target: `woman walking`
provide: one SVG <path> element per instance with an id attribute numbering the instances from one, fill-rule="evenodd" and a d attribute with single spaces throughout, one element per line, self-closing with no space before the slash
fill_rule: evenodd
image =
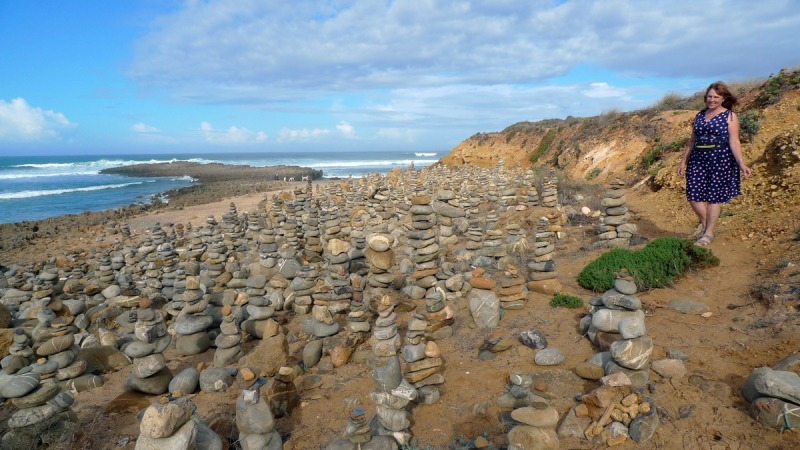
<path id="1" fill-rule="evenodd" d="M 706 108 L 698 113 L 694 122 L 692 135 L 687 143 L 677 172 L 679 176 L 687 176 L 687 198 L 693 210 L 700 220 L 698 227 L 699 235 L 695 245 L 706 247 L 714 241 L 714 233 L 721 210 L 721 204 L 729 203 L 731 199 L 741 194 L 740 183 L 740 174 L 747 178 L 751 175 L 751 169 L 744 164 L 739 137 L 739 121 L 737 116 L 731 109 L 738 101 L 723 82 L 719 81 L 708 86 L 705 97 Z"/>

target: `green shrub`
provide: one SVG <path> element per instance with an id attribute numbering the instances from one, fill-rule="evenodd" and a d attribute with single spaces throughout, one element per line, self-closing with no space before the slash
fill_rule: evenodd
<path id="1" fill-rule="evenodd" d="M 767 105 L 777 103 L 781 96 L 781 87 L 784 81 L 784 75 L 782 70 L 778 75 L 769 79 L 765 84 L 762 92 L 756 100 L 762 105 Z"/>
<path id="2" fill-rule="evenodd" d="M 578 308 L 583 307 L 584 303 L 582 299 L 578 297 L 560 294 L 553 297 L 550 301 L 550 305 L 553 307 L 557 307 L 562 306 L 568 308 Z"/>
<path id="3" fill-rule="evenodd" d="M 744 112 L 739 115 L 740 127 L 740 135 L 746 142 L 752 142 L 753 138 L 758 134 L 761 125 L 760 120 L 761 117 L 758 111 L 750 109 Z"/>
<path id="4" fill-rule="evenodd" d="M 689 139 L 688 136 L 676 140 L 666 144 L 661 144 L 657 142 L 661 139 L 657 136 L 654 139 L 655 143 L 654 148 L 644 157 L 645 168 L 649 168 L 653 163 L 660 159 L 665 153 L 682 150 Z"/>
<path id="5" fill-rule="evenodd" d="M 594 168 L 587 177 L 588 180 L 592 180 L 596 178 L 601 172 L 602 174 L 602 169 L 600 168 Z"/>
<path id="6" fill-rule="evenodd" d="M 543 154 L 548 150 L 550 145 L 555 137 L 557 131 L 551 128 L 543 138 L 534 154 L 529 159 L 531 163 L 536 163 Z"/>
<path id="7" fill-rule="evenodd" d="M 719 260 L 709 249 L 695 246 L 692 240 L 669 237 L 655 239 L 641 250 L 612 249 L 585 267 L 578 276 L 578 283 L 585 288 L 595 291 L 604 291 L 613 288 L 615 278 L 613 273 L 626 268 L 635 279 L 639 289 L 644 290 L 664 287 L 673 283 L 677 277 L 683 275 L 686 270 L 702 268 L 719 265 Z"/>

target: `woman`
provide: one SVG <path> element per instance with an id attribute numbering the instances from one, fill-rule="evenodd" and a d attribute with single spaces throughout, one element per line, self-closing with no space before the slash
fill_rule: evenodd
<path id="1" fill-rule="evenodd" d="M 695 214 L 700 218 L 699 237 L 695 244 L 702 247 L 710 245 L 714 239 L 714 233 L 721 210 L 721 203 L 729 203 L 731 199 L 741 194 L 740 185 L 740 174 L 747 178 L 751 175 L 751 169 L 744 164 L 739 137 L 739 124 L 738 117 L 731 109 L 738 101 L 723 82 L 719 81 L 708 86 L 705 97 L 706 108 L 698 113 L 694 122 L 692 135 L 685 147 L 684 154 L 678 169 L 678 175 L 687 177 L 687 198 Z"/>

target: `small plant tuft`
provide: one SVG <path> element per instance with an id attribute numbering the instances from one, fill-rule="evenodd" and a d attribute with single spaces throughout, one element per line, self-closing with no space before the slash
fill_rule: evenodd
<path id="1" fill-rule="evenodd" d="M 600 168 L 594 168 L 587 177 L 588 180 L 592 180 L 596 178 L 601 172 L 602 174 L 602 169 Z"/>
<path id="2" fill-rule="evenodd" d="M 761 123 L 760 124 L 761 114 L 757 111 L 752 109 L 743 112 L 739 115 L 740 127 L 740 136 L 747 142 L 752 142 L 754 138 L 758 133 L 760 129 Z"/>
<path id="3" fill-rule="evenodd" d="M 584 303 L 582 299 L 578 297 L 563 294 L 559 294 L 554 297 L 550 300 L 550 305 L 553 307 L 557 307 L 561 306 L 572 309 L 577 308 L 583 307 Z"/>

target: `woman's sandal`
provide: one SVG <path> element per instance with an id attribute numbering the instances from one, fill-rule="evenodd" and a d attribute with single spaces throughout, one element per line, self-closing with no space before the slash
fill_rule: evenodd
<path id="1" fill-rule="evenodd" d="M 705 232 L 705 228 L 702 223 L 699 223 L 695 229 L 690 235 L 689 237 L 698 240 L 703 236 Z"/>
<path id="2" fill-rule="evenodd" d="M 695 245 L 702 247 L 706 247 L 711 244 L 714 240 L 714 236 L 705 234 L 699 238 L 695 243 Z"/>

